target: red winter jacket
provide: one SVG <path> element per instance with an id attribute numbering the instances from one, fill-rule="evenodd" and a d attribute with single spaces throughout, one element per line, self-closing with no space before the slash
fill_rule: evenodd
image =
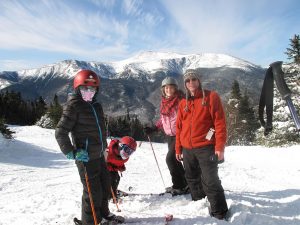
<path id="1" fill-rule="evenodd" d="M 207 105 L 202 105 L 203 96 L 201 91 L 197 92 L 195 96 L 188 99 L 186 103 L 186 99 L 182 99 L 179 104 L 176 125 L 176 154 L 182 154 L 182 147 L 186 149 L 192 149 L 201 147 L 206 146 L 211 144 L 215 145 L 215 151 L 224 151 L 227 136 L 226 129 L 226 125 L 225 116 L 221 101 L 219 96 L 216 92 L 205 90 L 205 96 L 204 101 Z M 211 127 L 216 130 L 210 141 L 206 139 L 206 136 Z M 188 110 L 185 110 L 186 106 L 188 106 Z"/>
<path id="2" fill-rule="evenodd" d="M 108 170 L 110 171 L 114 171 L 118 172 L 118 171 L 122 172 L 126 170 L 126 168 L 124 164 L 128 161 L 129 158 L 124 160 L 120 156 L 118 147 L 119 145 L 119 140 L 117 139 L 113 139 L 109 144 L 108 149 L 108 153 L 106 161 Z"/>

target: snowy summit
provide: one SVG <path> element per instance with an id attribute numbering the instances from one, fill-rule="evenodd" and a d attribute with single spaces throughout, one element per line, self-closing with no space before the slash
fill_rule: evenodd
<path id="1" fill-rule="evenodd" d="M 221 67 L 236 68 L 246 71 L 255 68 L 259 68 L 258 66 L 244 60 L 223 54 L 204 53 L 198 54 L 182 54 L 167 52 L 155 52 L 150 51 L 146 52 L 142 52 L 130 58 L 124 60 L 112 62 L 88 62 L 73 60 L 66 60 L 34 69 L 29 69 L 17 71 L 17 78 L 20 79 L 31 77 L 35 77 L 37 79 L 42 78 L 47 75 L 52 74 L 68 78 L 72 78 L 81 68 L 91 69 L 93 70 L 103 77 L 114 79 L 123 78 L 122 73 L 130 73 L 132 77 L 136 79 L 144 73 L 152 74 L 158 71 L 168 71 L 181 74 L 187 69 L 204 68 L 217 68 Z M 8 85 L 4 85 L 5 80 L 0 75 L 0 85 L 4 87 Z"/>

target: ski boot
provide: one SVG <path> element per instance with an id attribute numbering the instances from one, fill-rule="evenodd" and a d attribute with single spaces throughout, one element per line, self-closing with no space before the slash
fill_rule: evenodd
<path id="1" fill-rule="evenodd" d="M 125 222 L 125 218 L 121 216 L 116 215 L 112 213 L 109 213 L 109 215 L 103 218 L 100 224 L 103 225 L 101 224 L 107 225 L 111 225 L 120 224 Z"/>
<path id="2" fill-rule="evenodd" d="M 187 185 L 186 187 L 182 188 L 177 188 L 179 189 L 171 187 L 166 188 L 166 193 L 170 193 L 172 196 L 181 195 L 189 194 L 190 193 L 189 188 Z"/>
<path id="3" fill-rule="evenodd" d="M 209 213 L 210 216 L 215 218 L 219 220 L 224 220 L 228 221 L 228 220 L 230 216 L 230 214 L 228 210 L 224 212 L 220 213 L 214 213 L 211 211 L 211 207 L 209 205 L 208 209 Z"/>

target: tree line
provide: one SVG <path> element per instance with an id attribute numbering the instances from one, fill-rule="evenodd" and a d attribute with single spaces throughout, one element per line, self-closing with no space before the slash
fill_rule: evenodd
<path id="1" fill-rule="evenodd" d="M 46 109 L 46 104 L 42 97 L 40 97 L 32 101 L 26 100 L 23 99 L 20 92 L 16 92 L 12 91 L 11 92 L 5 91 L 7 92 L 0 92 L 0 118 L 4 119 L 6 123 L 12 124 L 25 125 L 31 125 L 35 123 L 37 119 L 38 119 L 45 113 Z"/>
<path id="2" fill-rule="evenodd" d="M 55 129 L 61 117 L 63 108 L 58 99 L 56 93 L 51 103 L 48 106 L 41 96 L 33 101 L 28 101 L 23 99 L 21 93 L 12 91 L 10 92 L 7 91 L 0 94 L 0 132 L 7 138 L 11 138 L 13 133 L 9 130 L 5 124 L 22 125 L 33 125 L 35 124 L 44 128 Z M 128 110 L 125 116 L 111 117 L 105 117 L 105 124 L 108 137 L 120 137 L 128 135 L 133 137 L 137 140 L 146 140 L 146 136 L 143 132 L 143 125 L 136 115 L 130 115 Z M 156 141 L 161 141 L 164 139 L 157 135 L 153 140 Z"/>
<path id="3" fill-rule="evenodd" d="M 23 125 L 31 125 L 35 124 L 45 128 L 54 129 L 60 119 L 62 112 L 62 107 L 56 94 L 49 105 L 46 104 L 42 97 L 40 97 L 32 101 L 27 101 L 23 99 L 21 93 L 10 92 L 6 91 L 5 93 L 0 93 L 0 129 L 3 129 L 2 133 L 10 134 L 8 131 L 4 133 L 5 123 Z M 238 82 L 234 81 L 232 86 L 231 97 L 225 106 L 227 115 L 228 127 L 228 132 L 229 136 L 228 141 L 229 144 L 244 144 L 254 142 L 255 131 L 259 126 L 258 121 L 255 117 L 254 111 L 249 102 L 249 97 L 245 91 L 244 96 L 241 95 Z M 138 119 L 137 115 L 130 114 L 128 109 L 126 114 L 121 116 L 113 117 L 106 116 L 105 121 L 105 126 L 108 138 L 125 136 L 127 135 L 131 136 L 137 140 L 147 140 L 147 136 L 144 134 L 143 129 L 145 125 Z M 156 142 L 161 142 L 165 141 L 165 137 L 162 131 L 152 135 L 150 139 Z"/>

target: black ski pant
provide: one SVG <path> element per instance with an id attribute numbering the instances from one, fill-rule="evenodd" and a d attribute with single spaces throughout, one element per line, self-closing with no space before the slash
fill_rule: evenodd
<path id="1" fill-rule="evenodd" d="M 85 175 L 85 167 L 88 176 L 88 180 L 90 189 L 91 190 L 92 198 L 97 219 L 97 225 L 103 219 L 101 218 L 108 216 L 109 212 L 108 203 L 108 199 L 110 191 L 110 176 L 105 163 L 104 157 L 100 157 L 102 158 L 97 159 L 84 163 L 77 161 L 76 162 L 80 177 L 83 186 L 82 203 L 82 221 L 83 225 L 94 225 L 94 221 L 91 206 Z"/>
<path id="2" fill-rule="evenodd" d="M 115 195 L 116 197 L 117 195 L 117 190 L 120 180 L 120 176 L 118 172 L 119 171 L 110 171 L 109 174 L 110 172 L 111 186 L 111 187 Z M 111 195 L 110 193 L 110 196 L 111 197 L 114 197 L 112 196 Z"/>
<path id="3" fill-rule="evenodd" d="M 167 136 L 168 146 L 168 152 L 166 156 L 166 161 L 168 168 L 169 169 L 173 185 L 173 188 L 178 189 L 184 188 L 187 186 L 187 182 L 185 178 L 185 173 L 184 168 L 181 162 L 179 162 L 176 158 L 175 147 L 176 137 L 174 136 Z"/>
<path id="4" fill-rule="evenodd" d="M 191 195 L 193 200 L 199 200 L 207 196 L 209 203 L 210 201 L 211 211 L 214 215 L 226 213 L 228 209 L 222 185 L 218 175 L 218 162 L 214 156 L 215 154 L 214 145 L 210 145 L 199 148 L 191 149 L 183 149 L 183 161 L 185 169 L 186 178 L 190 189 Z"/>

